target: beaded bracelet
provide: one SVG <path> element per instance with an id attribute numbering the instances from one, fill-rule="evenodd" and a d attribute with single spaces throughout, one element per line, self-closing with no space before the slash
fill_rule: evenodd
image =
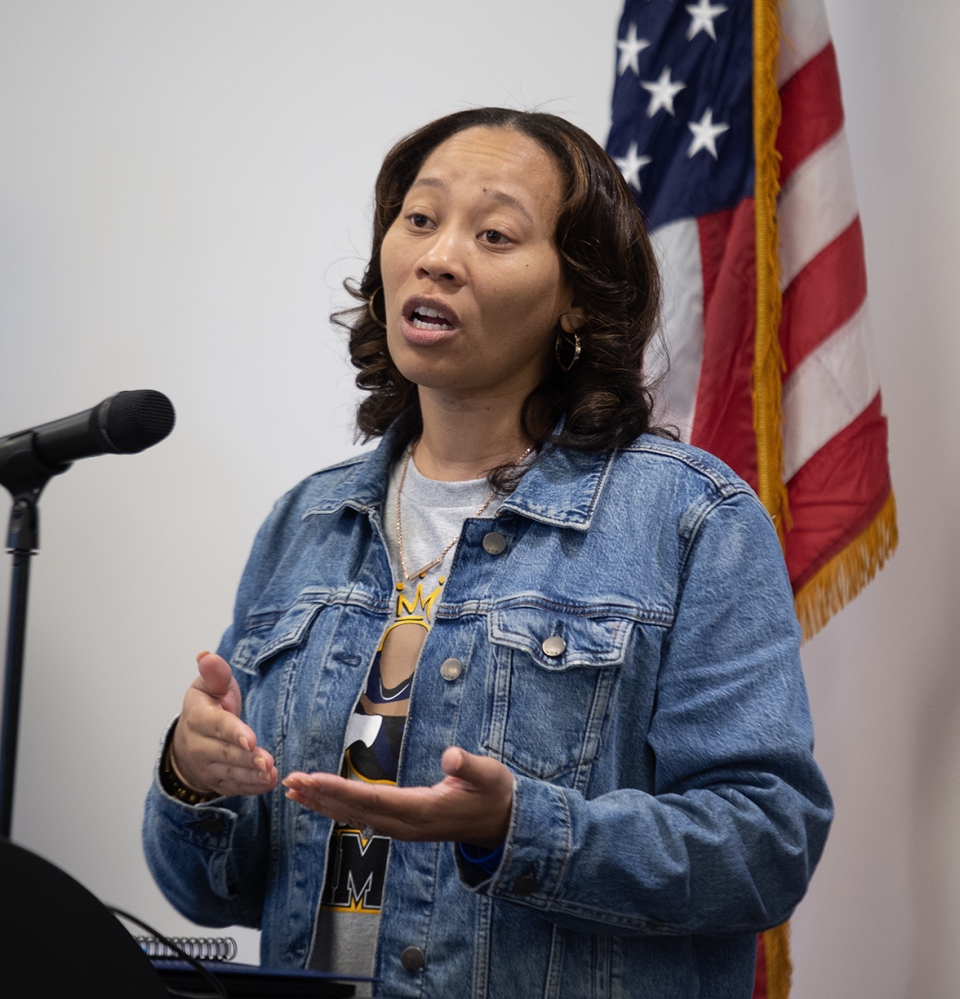
<path id="1" fill-rule="evenodd" d="M 189 805 L 201 804 L 221 797 L 220 792 L 200 792 L 195 790 L 188 785 L 179 771 L 175 763 L 172 752 L 172 735 L 164 750 L 161 761 L 161 785 L 168 794 Z"/>

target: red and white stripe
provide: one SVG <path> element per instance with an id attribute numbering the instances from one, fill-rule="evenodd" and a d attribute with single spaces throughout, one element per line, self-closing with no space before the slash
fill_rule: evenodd
<path id="1" fill-rule="evenodd" d="M 862 234 L 844 122 L 837 65 L 822 0 L 792 0 L 783 13 L 779 85 L 783 116 L 777 144 L 782 157 L 779 206 L 783 305 L 780 339 L 786 365 L 783 387 L 784 477 L 788 484 L 793 527 L 786 535 L 786 556 L 795 591 L 867 527 L 878 514 L 890 492 L 886 437 L 870 324 Z M 753 201 L 747 198 L 734 209 L 672 223 L 653 233 L 663 271 L 665 294 L 664 332 L 669 368 L 660 389 L 663 418 L 678 425 L 685 439 L 718 455 L 756 487 L 756 455 L 751 393 L 755 312 L 755 250 Z"/>

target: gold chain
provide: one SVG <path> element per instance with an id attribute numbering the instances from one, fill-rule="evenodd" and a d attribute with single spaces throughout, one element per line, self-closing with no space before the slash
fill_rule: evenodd
<path id="1" fill-rule="evenodd" d="M 401 495 L 409 463 L 419 442 L 419 438 L 410 448 L 405 458 L 397 493 L 397 530 L 398 544 L 402 568 L 406 581 L 413 581 L 416 577 L 424 578 L 427 572 L 441 564 L 446 555 L 460 537 L 460 532 L 451 540 L 437 557 L 412 574 L 408 572 L 403 549 L 401 518 Z M 498 490 L 494 489 L 473 517 L 480 517 L 495 497 Z M 514 464 L 511 475 L 533 449 L 531 445 Z"/>

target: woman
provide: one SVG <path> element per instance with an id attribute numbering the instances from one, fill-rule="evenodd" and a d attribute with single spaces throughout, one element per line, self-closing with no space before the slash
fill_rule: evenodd
<path id="1" fill-rule="evenodd" d="M 373 249 L 349 328 L 359 385 L 370 393 L 358 409 L 360 431 L 383 439 L 376 451 L 313 475 L 280 501 L 258 536 L 219 657 L 206 653 L 165 749 L 143 825 L 148 861 L 171 902 L 198 923 L 262 925 L 263 963 L 375 974 L 382 996 L 750 996 L 757 932 L 784 920 L 802 895 L 824 843 L 832 805 L 815 763 L 790 589 L 773 526 L 749 488 L 715 458 L 650 431 L 650 398 L 641 381 L 643 353 L 657 320 L 658 282 L 650 246 L 629 189 L 604 153 L 584 132 L 553 116 L 484 108 L 446 116 L 404 139 L 388 154 L 378 179 Z"/>

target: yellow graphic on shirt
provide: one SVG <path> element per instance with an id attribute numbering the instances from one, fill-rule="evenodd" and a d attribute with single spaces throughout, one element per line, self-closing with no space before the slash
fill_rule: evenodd
<path id="1" fill-rule="evenodd" d="M 415 591 L 411 596 L 404 583 L 397 583 L 396 620 L 387 628 L 378 647 L 380 679 L 383 689 L 394 689 L 413 675 L 427 632 L 430 630 L 432 611 L 441 594 L 444 580 L 442 576 L 439 583 L 431 592 L 424 596 L 424 582 L 419 580 Z M 362 702 L 367 713 L 406 714 L 405 702 L 402 711 L 394 701 L 386 705 Z"/>
<path id="2" fill-rule="evenodd" d="M 333 830 L 328 853 L 327 880 L 320 908 L 331 910 L 372 913 L 380 913 L 387 857 L 390 841 L 388 837 L 376 834 L 365 837 L 357 828 L 340 827 Z"/>

